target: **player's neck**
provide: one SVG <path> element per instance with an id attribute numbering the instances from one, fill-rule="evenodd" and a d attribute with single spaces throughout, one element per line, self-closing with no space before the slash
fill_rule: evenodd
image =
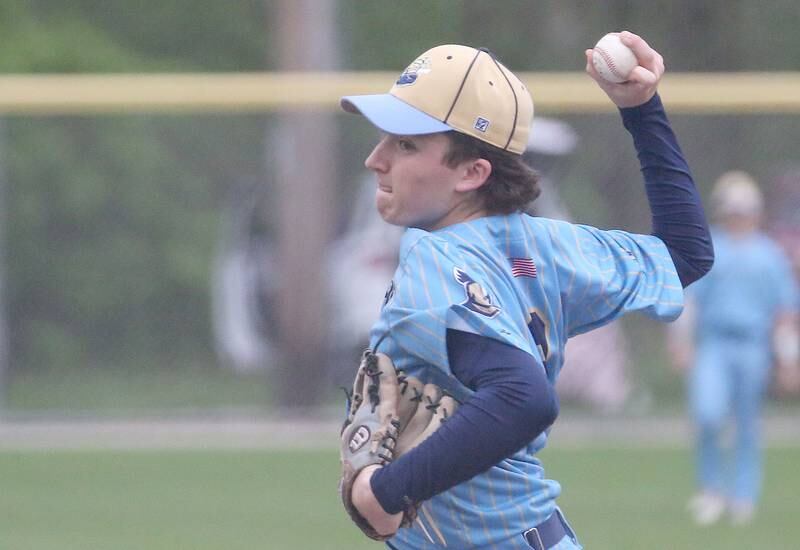
<path id="1" fill-rule="evenodd" d="M 453 225 L 462 223 L 485 217 L 489 215 L 483 204 L 476 204 L 466 201 L 458 204 L 437 222 L 426 229 L 429 231 L 433 231 Z"/>

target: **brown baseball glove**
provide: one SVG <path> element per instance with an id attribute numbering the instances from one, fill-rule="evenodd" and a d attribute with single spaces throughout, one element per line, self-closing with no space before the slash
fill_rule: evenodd
<path id="1" fill-rule="evenodd" d="M 449 418 L 457 407 L 457 401 L 432 383 L 424 385 L 416 378 L 407 376 L 401 371 L 396 370 L 392 361 L 387 355 L 366 350 L 363 355 L 349 399 L 350 403 L 347 417 L 341 431 L 340 455 L 342 470 L 340 484 L 340 492 L 345 509 L 356 524 L 367 536 L 375 540 L 386 540 L 395 534 L 382 535 L 376 531 L 354 506 L 352 500 L 352 487 L 357 476 L 366 467 L 372 465 L 384 466 L 419 444 Z M 418 503 L 408 502 L 403 514 L 402 527 L 409 526 L 415 520 Z"/>

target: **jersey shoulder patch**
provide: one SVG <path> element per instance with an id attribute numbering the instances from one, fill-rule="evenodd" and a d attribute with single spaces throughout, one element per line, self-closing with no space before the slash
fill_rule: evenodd
<path id="1" fill-rule="evenodd" d="M 475 312 L 490 318 L 496 317 L 500 313 L 501 308 L 493 303 L 493 299 L 483 286 L 476 282 L 472 277 L 459 267 L 454 267 L 453 271 L 453 275 L 458 283 L 462 285 L 465 293 L 466 299 L 461 305 Z"/>

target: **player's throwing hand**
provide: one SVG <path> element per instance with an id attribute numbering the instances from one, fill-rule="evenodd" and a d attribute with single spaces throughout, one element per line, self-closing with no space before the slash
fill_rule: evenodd
<path id="1" fill-rule="evenodd" d="M 598 84 L 603 91 L 607 94 L 614 104 L 621 108 L 635 107 L 644 104 L 654 96 L 665 70 L 663 58 L 659 53 L 649 46 L 647 42 L 639 36 L 628 31 L 622 31 L 619 35 L 621 41 L 633 51 L 638 61 L 638 66 L 632 70 L 626 82 L 614 83 L 603 79 L 596 70 L 592 62 L 592 49 L 586 49 L 586 71 Z"/>

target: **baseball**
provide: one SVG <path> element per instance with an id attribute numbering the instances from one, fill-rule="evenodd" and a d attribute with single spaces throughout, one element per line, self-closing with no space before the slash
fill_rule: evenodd
<path id="1" fill-rule="evenodd" d="M 638 61 L 633 51 L 622 43 L 618 34 L 610 33 L 602 37 L 593 48 L 592 61 L 595 69 L 600 75 L 604 79 L 611 82 L 618 83 L 625 82 L 633 69 L 638 65 Z"/>

